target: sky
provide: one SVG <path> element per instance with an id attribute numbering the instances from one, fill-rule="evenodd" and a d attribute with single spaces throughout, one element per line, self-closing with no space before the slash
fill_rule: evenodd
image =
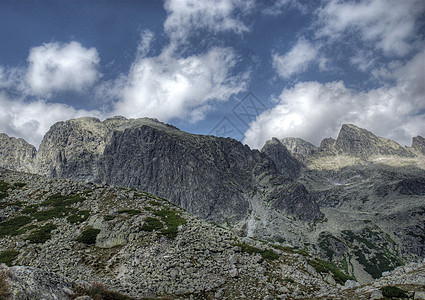
<path id="1" fill-rule="evenodd" d="M 343 123 L 351 123 L 410 147 L 412 136 L 425 135 L 425 0 L 359 0 L 355 1 L 251 0 L 106 0 L 66 1 L 0 0 L 0 131 L 15 137 L 21 137 L 38 147 L 44 135 L 55 122 L 92 115 L 102 120 L 118 115 L 130 118 L 151 117 L 173 125 L 187 132 L 232 137 L 259 150 L 271 138 L 300 137 L 318 146 L 325 137 L 336 138 Z"/>

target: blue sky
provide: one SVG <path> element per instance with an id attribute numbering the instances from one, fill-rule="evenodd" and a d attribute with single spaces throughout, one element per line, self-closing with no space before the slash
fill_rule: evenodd
<path id="1" fill-rule="evenodd" d="M 425 135 L 425 36 L 425 0 L 296 1 L 292 0 L 258 1 L 247 0 L 85 1 L 3 1 L 0 6 L 0 131 L 16 137 L 22 137 L 37 147 L 44 134 L 55 122 L 85 116 L 96 116 L 103 120 L 116 114 L 130 118 L 153 117 L 192 133 L 226 135 L 239 139 L 253 148 L 259 148 L 271 137 L 301 137 L 317 145 L 326 137 L 336 137 L 342 123 L 352 123 L 403 144 L 410 145 L 412 136 Z"/>

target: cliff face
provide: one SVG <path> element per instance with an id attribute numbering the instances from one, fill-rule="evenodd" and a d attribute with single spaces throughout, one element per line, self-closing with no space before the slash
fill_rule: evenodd
<path id="1" fill-rule="evenodd" d="M 33 162 L 36 155 L 36 148 L 28 143 L 22 138 L 17 139 L 13 137 L 10 137 L 4 133 L 0 133 L 0 166 L 13 170 L 28 172 L 32 172 Z"/>
<path id="2" fill-rule="evenodd" d="M 282 156 L 277 152 L 276 162 L 280 168 L 266 155 L 256 150 L 251 149 L 232 139 L 195 135 L 183 132 L 176 128 L 153 119 L 126 119 L 122 117 L 115 117 L 102 122 L 95 118 L 83 118 L 56 123 L 46 134 L 31 166 L 36 173 L 54 177 L 60 177 L 99 182 L 134 188 L 139 188 L 166 198 L 200 217 L 220 223 L 243 221 L 253 211 L 250 194 L 253 190 L 258 188 L 275 190 L 278 181 L 280 204 L 274 208 L 285 214 L 294 215 L 299 218 L 313 220 L 321 215 L 318 206 L 306 190 L 295 190 L 300 192 L 295 201 L 286 196 L 295 191 L 287 191 L 286 186 L 288 174 L 292 177 L 297 173 L 298 164 L 283 147 L 280 151 L 284 151 L 292 165 L 288 169 L 285 162 L 278 162 Z M 309 214 L 296 208 L 298 201 L 308 204 Z M 269 203 L 267 197 L 262 196 L 260 202 Z M 8 152 L 13 157 L 15 152 L 9 148 Z M 266 179 L 273 177 L 273 186 Z"/>

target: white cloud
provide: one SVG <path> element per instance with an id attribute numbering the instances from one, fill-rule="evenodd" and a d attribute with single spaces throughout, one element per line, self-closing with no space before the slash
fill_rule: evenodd
<path id="1" fill-rule="evenodd" d="M 60 121 L 86 116 L 95 116 L 99 117 L 100 113 L 96 111 L 77 110 L 67 105 L 52 103 L 47 103 L 41 100 L 29 102 L 26 102 L 21 99 L 9 99 L 4 94 L 0 94 L 0 132 L 4 132 L 11 136 L 24 138 L 28 142 L 38 147 L 44 135 L 53 124 Z"/>
<path id="2" fill-rule="evenodd" d="M 146 56 L 150 49 L 151 44 L 154 38 L 154 35 L 152 31 L 148 30 L 144 30 L 141 34 L 141 40 L 137 48 L 137 55 L 140 56 Z"/>
<path id="3" fill-rule="evenodd" d="M 266 111 L 257 117 L 246 133 L 244 142 L 254 148 L 261 148 L 265 141 L 275 137 L 282 138 L 290 136 L 300 137 L 318 145 L 324 137 L 336 137 L 341 125 L 345 123 L 352 123 L 372 131 L 376 134 L 393 139 L 403 144 L 410 144 L 412 135 L 425 134 L 424 68 L 425 52 L 420 52 L 404 66 L 399 68 L 393 72 L 393 78 L 397 81 L 393 87 L 386 86 L 365 92 L 359 92 L 348 88 L 340 81 L 323 84 L 316 82 L 305 82 L 299 83 L 292 88 L 283 90 L 280 96 L 280 102 L 272 109 Z"/>
<path id="4" fill-rule="evenodd" d="M 166 121 L 176 117 L 181 118 L 187 118 L 191 121 L 197 121 L 203 119 L 213 101 L 225 101 L 233 94 L 239 93 L 244 87 L 243 77 L 231 75 L 231 71 L 236 64 L 238 59 L 233 50 L 229 48 L 212 48 L 206 54 L 190 56 L 185 58 L 175 58 L 169 50 L 164 50 L 158 57 L 139 57 L 133 64 L 128 76 L 124 76 L 117 82 L 115 88 L 109 91 L 113 93 L 119 98 L 112 113 L 133 117 L 151 116 Z"/>
<path id="5" fill-rule="evenodd" d="M 317 59 L 318 55 L 318 51 L 310 42 L 303 38 L 300 38 L 290 51 L 285 54 L 286 55 L 281 56 L 276 53 L 273 54 L 273 66 L 279 75 L 283 78 L 288 78 L 294 75 L 305 71 L 308 67 L 311 64 Z"/>
<path id="6" fill-rule="evenodd" d="M 231 31 L 239 34 L 243 32 L 249 31 L 249 28 L 241 21 L 236 18 L 234 12 L 237 10 L 246 11 L 251 9 L 253 5 L 253 1 L 233 0 L 166 0 L 164 7 L 168 14 L 168 16 L 164 24 L 165 32 L 170 36 L 172 44 L 177 44 L 184 43 L 188 37 L 196 31 L 195 29 L 205 29 L 211 32 L 218 32 Z"/>
<path id="7" fill-rule="evenodd" d="M 85 49 L 80 43 L 74 41 L 66 44 L 54 43 L 47 43 L 31 49 L 28 59 L 29 67 L 28 65 L 27 81 L 31 93 L 38 95 L 49 96 L 52 92 L 69 90 L 80 91 L 93 85 L 101 76 L 97 69 L 100 60 L 96 48 Z"/>
<path id="8" fill-rule="evenodd" d="M 421 0 L 409 0 L 405 1 L 393 0 L 370 0 L 352 1 L 348 2 L 337 0 L 330 0 L 324 7 L 318 10 L 319 30 L 316 32 L 318 36 L 326 36 L 332 39 L 338 39 L 344 33 L 350 32 L 359 35 L 363 41 L 374 43 L 374 47 L 381 50 L 387 55 L 404 55 L 415 49 L 415 42 L 418 38 L 416 31 L 418 30 L 419 25 L 418 21 L 425 11 L 425 2 Z"/>

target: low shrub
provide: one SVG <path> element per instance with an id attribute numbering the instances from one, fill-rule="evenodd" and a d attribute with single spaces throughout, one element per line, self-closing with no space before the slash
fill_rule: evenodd
<path id="1" fill-rule="evenodd" d="M 19 254 L 19 252 L 17 251 L 10 250 L 6 251 L 0 252 L 0 263 L 4 263 L 9 267 L 13 265 L 13 261 L 16 259 Z"/>
<path id="2" fill-rule="evenodd" d="M 381 288 L 382 293 L 384 297 L 395 298 L 408 298 L 408 296 L 404 290 L 395 286 L 385 286 Z"/>
<path id="3" fill-rule="evenodd" d="M 132 216 L 136 215 L 141 214 L 141 211 L 137 209 L 126 209 L 122 210 L 119 210 L 118 213 L 121 214 L 126 213 Z"/>
<path id="4" fill-rule="evenodd" d="M 89 288 L 85 288 L 80 286 L 76 286 L 73 288 L 74 292 L 74 294 L 69 298 L 74 299 L 81 296 L 88 296 L 95 300 L 130 300 L 135 299 L 130 297 L 123 294 L 106 289 L 102 284 L 96 283 Z"/>
<path id="5" fill-rule="evenodd" d="M 275 260 L 279 258 L 279 255 L 274 252 L 275 251 L 269 250 L 262 250 L 256 247 L 243 243 L 239 243 L 234 245 L 237 246 L 241 248 L 241 251 L 251 254 L 255 253 L 259 253 L 263 258 L 264 259 L 271 260 Z"/>
<path id="6" fill-rule="evenodd" d="M 164 209 L 159 211 L 155 211 L 154 214 L 160 217 L 161 217 L 161 221 L 162 221 L 166 224 L 167 228 L 160 231 L 165 236 L 169 238 L 174 238 L 177 236 L 178 232 L 178 226 L 186 224 L 186 220 L 179 215 L 177 211 L 166 209 Z"/>
<path id="7" fill-rule="evenodd" d="M 109 221 L 114 219 L 117 217 L 115 216 L 110 215 L 106 215 L 103 217 L 105 221 Z"/>
<path id="8" fill-rule="evenodd" d="M 50 223 L 41 227 L 37 230 L 31 233 L 26 239 L 27 240 L 31 243 L 38 243 L 40 244 L 45 242 L 51 238 L 51 231 L 57 229 L 57 226 L 51 223 Z"/>
<path id="9" fill-rule="evenodd" d="M 17 235 L 17 232 L 19 228 L 31 222 L 33 218 L 26 216 L 19 216 L 4 222 L 0 223 L 0 238 L 5 236 L 8 235 Z"/>
<path id="10" fill-rule="evenodd" d="M 163 224 L 161 221 L 155 218 L 149 217 L 148 217 L 144 219 L 144 223 L 141 228 L 144 231 L 153 232 L 151 231 L 162 229 L 164 225 Z"/>
<path id="11" fill-rule="evenodd" d="M 82 243 L 89 244 L 95 244 L 96 242 L 97 235 L 101 232 L 100 231 L 99 229 L 90 228 L 85 230 L 81 233 L 81 234 L 77 239 L 77 241 Z"/>
<path id="12" fill-rule="evenodd" d="M 309 264 L 314 267 L 317 272 L 320 273 L 327 273 L 331 272 L 336 282 L 342 285 L 344 285 L 347 280 L 355 280 L 355 278 L 349 276 L 344 273 L 336 267 L 330 263 L 320 259 L 315 258 L 317 259 L 313 260 L 307 260 L 308 264 Z"/>
<path id="13" fill-rule="evenodd" d="M 22 187 L 26 186 L 26 183 L 22 182 L 17 182 L 13 184 L 15 185 L 14 186 L 18 188 L 22 188 Z"/>
<path id="14" fill-rule="evenodd" d="M 90 211 L 88 210 L 82 210 L 84 211 L 79 211 L 75 214 L 71 215 L 67 217 L 68 222 L 69 222 L 72 224 L 78 224 L 87 220 L 90 215 Z"/>

